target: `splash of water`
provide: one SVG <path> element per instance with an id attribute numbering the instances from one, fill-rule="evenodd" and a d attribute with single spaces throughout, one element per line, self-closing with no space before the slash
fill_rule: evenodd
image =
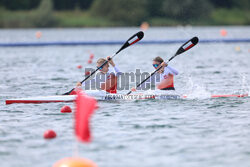
<path id="1" fill-rule="evenodd" d="M 246 74 L 242 73 L 240 74 L 241 78 L 241 84 L 240 82 L 241 86 L 241 90 L 240 88 L 239 92 L 241 95 L 245 94 L 249 94 L 250 92 L 250 85 L 248 85 Z"/>
<path id="2" fill-rule="evenodd" d="M 205 87 L 201 84 L 197 83 L 194 83 L 190 75 L 187 82 L 187 83 L 185 87 L 186 87 L 186 92 L 184 96 L 188 98 L 189 99 L 204 99 L 209 98 L 211 97 L 211 93 L 207 91 Z"/>

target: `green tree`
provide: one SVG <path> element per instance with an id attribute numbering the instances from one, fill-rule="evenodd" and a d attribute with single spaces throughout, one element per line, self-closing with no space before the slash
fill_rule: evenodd
<path id="1" fill-rule="evenodd" d="M 250 9 L 250 1 L 248 0 L 210 0 L 211 3 L 217 8 L 227 8 L 231 9 L 232 8 L 236 8 L 248 10 Z"/>
<path id="2" fill-rule="evenodd" d="M 74 0 L 53 0 L 53 3 L 56 10 L 71 10 L 75 8 L 75 5 L 76 1 Z"/>
<path id="3" fill-rule="evenodd" d="M 55 23 L 55 18 L 53 16 L 53 5 L 52 0 L 41 0 L 41 2 L 39 6 L 36 10 L 33 11 L 32 19 L 31 19 L 34 26 L 39 27 L 46 27 L 53 26 Z"/>
<path id="4" fill-rule="evenodd" d="M 54 6 L 56 10 L 74 10 L 76 8 L 84 9 L 88 9 L 91 5 L 93 1 L 94 0 L 53 0 Z"/>
<path id="5" fill-rule="evenodd" d="M 232 0 L 233 6 L 233 8 L 237 8 L 247 10 L 245 11 L 249 11 L 250 9 L 250 1 L 248 0 Z"/>
<path id="6" fill-rule="evenodd" d="M 232 1 L 233 0 L 210 0 L 210 1 L 213 5 L 214 7 L 219 8 L 231 8 L 233 4 Z"/>
<path id="7" fill-rule="evenodd" d="M 27 10 L 35 8 L 39 5 L 40 1 L 41 0 L 0 0 L 0 6 L 2 6 L 7 9 L 12 10 Z"/>
<path id="8" fill-rule="evenodd" d="M 172 19 L 177 19 L 185 21 L 186 20 L 191 20 L 203 18 L 208 16 L 212 10 L 212 6 L 208 0 L 165 0 L 164 1 L 161 8 L 166 17 L 168 17 Z"/>
<path id="9" fill-rule="evenodd" d="M 162 6 L 164 0 L 146 0 L 148 1 L 147 6 L 147 10 L 149 14 L 150 17 L 160 17 L 164 15 L 162 11 L 163 10 L 160 10 Z"/>
<path id="10" fill-rule="evenodd" d="M 86 9 L 90 8 L 91 4 L 92 6 L 93 0 L 79 0 L 77 4 L 81 9 Z"/>
<path id="11" fill-rule="evenodd" d="M 99 0 L 95 0 L 92 5 L 91 10 L 92 15 L 99 16 L 104 16 L 114 21 L 128 25 L 132 25 L 139 24 L 147 18 L 148 14 L 146 9 L 147 5 L 147 0 Z"/>

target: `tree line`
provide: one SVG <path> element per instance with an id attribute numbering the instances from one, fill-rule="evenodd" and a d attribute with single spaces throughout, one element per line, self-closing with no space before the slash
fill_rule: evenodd
<path id="1" fill-rule="evenodd" d="M 113 22 L 117 25 L 138 25 L 144 21 L 150 21 L 156 25 L 165 25 L 176 21 L 176 20 L 184 24 L 188 24 L 198 20 L 207 20 L 211 19 L 212 11 L 218 11 L 214 17 L 214 18 L 218 18 L 219 22 L 223 19 L 223 15 L 230 10 L 238 12 L 245 11 L 244 16 L 243 24 L 249 24 L 250 18 L 248 15 L 250 7 L 250 0 L 0 0 L 0 19 L 1 17 L 1 10 L 6 16 L 6 12 L 9 16 L 11 11 L 33 11 L 28 17 L 31 19 L 35 26 L 40 26 L 42 20 L 44 26 L 56 26 L 56 19 L 52 17 L 54 11 L 82 11 L 88 14 L 89 17 L 95 17 L 104 18 Z M 2 16 L 3 20 L 1 24 L 9 24 L 10 22 L 8 19 Z M 231 17 L 236 21 L 234 12 L 231 12 Z M 13 24 L 17 22 L 13 17 Z M 225 9 L 224 11 L 219 9 Z"/>
<path id="2" fill-rule="evenodd" d="M 12 10 L 30 10 L 34 9 L 38 7 L 42 0 L 0 0 L 0 6 L 4 7 L 5 9 Z M 53 5 L 55 10 L 73 10 L 77 8 L 82 9 L 88 9 L 91 5 L 93 2 L 93 0 L 52 0 Z"/>
<path id="3" fill-rule="evenodd" d="M 177 1 L 173 0 L 146 0 L 148 7 L 149 8 L 153 7 L 154 8 L 158 8 L 163 4 L 165 3 L 175 6 L 181 5 L 187 3 L 197 4 L 198 3 L 203 3 L 208 4 L 216 8 L 240 8 L 244 9 L 249 10 L 250 6 L 250 1 L 248 0 L 205 0 L 197 2 L 195 1 L 190 2 L 190 0 Z M 55 10 L 72 10 L 76 9 L 76 8 L 85 10 L 90 8 L 92 4 L 96 1 L 103 1 L 101 0 L 52 0 L 53 5 Z M 0 6 L 10 10 L 30 10 L 38 7 L 40 3 L 43 0 L 0 0 Z M 105 0 L 105 4 L 113 5 L 117 3 L 116 1 L 109 0 Z M 132 6 L 133 6 L 133 4 L 129 4 L 128 0 L 123 0 L 128 4 Z M 103 3 L 101 2 L 96 2 L 99 3 Z"/>

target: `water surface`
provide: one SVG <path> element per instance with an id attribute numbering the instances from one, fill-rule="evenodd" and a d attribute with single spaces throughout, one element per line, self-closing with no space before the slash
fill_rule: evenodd
<path id="1" fill-rule="evenodd" d="M 208 95 L 215 94 L 249 93 L 250 69 L 250 47 L 249 43 L 214 43 L 210 44 L 199 44 L 188 52 L 178 56 L 169 63 L 181 73 L 175 79 L 175 88 L 182 94 L 186 94 L 191 98 L 176 100 L 158 100 L 111 102 L 98 102 L 99 108 L 92 117 L 93 142 L 87 145 L 83 144 L 78 144 L 79 155 L 93 160 L 100 166 L 108 166 L 135 167 L 139 166 L 152 167 L 159 166 L 198 167 L 202 166 L 217 167 L 225 166 L 230 167 L 240 166 L 248 167 L 250 163 L 250 147 L 249 143 L 250 133 L 250 105 L 249 98 L 228 98 L 208 99 Z M 29 166 L 48 167 L 61 158 L 74 155 L 76 144 L 73 134 L 73 114 L 60 114 L 60 109 L 66 103 L 34 104 L 25 104 L 5 105 L 4 101 L 9 98 L 52 95 L 64 93 L 74 87 L 75 83 L 84 78 L 84 70 L 77 69 L 77 64 L 86 67 L 95 67 L 95 64 L 87 64 L 90 52 L 95 55 L 94 61 L 101 57 L 105 57 L 114 54 L 121 46 L 119 45 L 112 45 L 108 46 L 66 46 L 0 48 L 0 157 L 3 166 L 14 167 L 25 167 Z M 116 28 L 94 29 L 42 29 L 43 35 L 41 39 L 35 39 L 36 29 L 0 30 L 0 42 L 61 41 L 108 40 L 125 40 L 140 29 L 136 28 Z M 166 59 L 170 58 L 182 44 L 170 44 L 168 45 L 136 45 L 126 49 L 117 55 L 114 61 L 123 72 L 130 72 L 138 69 L 149 72 L 153 71 L 151 60 L 156 56 L 161 56 Z M 145 32 L 145 39 L 189 39 L 197 35 L 200 39 L 217 38 L 239 38 L 250 37 L 250 27 L 227 27 L 228 37 L 221 37 L 219 32 L 222 27 L 174 27 L 172 28 L 152 28 Z M 43 139 L 43 132 L 48 129 L 54 129 L 58 135 L 56 139 L 48 141 Z M 74 107 L 73 103 L 67 103 L 70 107 Z"/>

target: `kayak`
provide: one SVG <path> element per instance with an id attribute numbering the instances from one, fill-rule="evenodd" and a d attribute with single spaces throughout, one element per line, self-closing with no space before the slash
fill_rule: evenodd
<path id="1" fill-rule="evenodd" d="M 24 98 L 8 99 L 5 101 L 6 105 L 10 104 L 19 103 L 48 103 L 67 102 L 72 102 L 76 99 L 76 95 L 61 95 L 59 96 L 43 96 Z M 104 96 L 98 95 L 100 96 L 95 96 L 96 100 L 103 101 L 123 100 L 137 100 L 156 99 L 169 99 L 167 100 L 174 99 L 179 99 L 182 97 L 178 95 L 144 95 L 140 94 L 134 95 L 113 94 L 108 94 Z"/>
<path id="2" fill-rule="evenodd" d="M 97 100 L 102 101 L 122 100 L 145 100 L 149 99 L 164 100 L 172 100 L 183 99 L 187 99 L 188 97 L 187 95 L 169 94 L 132 94 L 128 95 L 120 94 L 107 94 L 103 92 L 97 94 L 97 92 L 95 92 L 90 96 L 94 96 Z M 8 99 L 5 101 L 6 105 L 10 104 L 19 103 L 48 103 L 67 102 L 72 102 L 76 99 L 76 95 L 58 95 L 56 96 L 43 96 L 24 98 Z M 249 97 L 249 95 L 247 94 L 225 94 L 221 95 L 211 95 L 210 98 L 219 98 L 238 97 Z"/>
<path id="3" fill-rule="evenodd" d="M 6 105 L 16 103 L 49 103 L 66 102 L 73 102 L 75 100 L 76 96 L 77 95 L 69 95 L 65 96 L 61 95 L 62 96 L 40 96 L 36 97 L 22 98 L 12 99 L 8 99 L 5 101 Z"/>
<path id="4" fill-rule="evenodd" d="M 24 98 L 8 99 L 5 101 L 6 105 L 16 103 L 49 103 L 66 102 L 72 102 L 76 99 L 76 95 L 55 95 L 53 96 L 42 96 L 32 97 Z M 96 98 L 97 99 L 102 99 L 99 97 L 103 97 L 107 94 L 106 93 L 105 91 L 93 90 L 94 91 L 90 90 L 92 91 L 85 91 L 85 93 Z"/>

